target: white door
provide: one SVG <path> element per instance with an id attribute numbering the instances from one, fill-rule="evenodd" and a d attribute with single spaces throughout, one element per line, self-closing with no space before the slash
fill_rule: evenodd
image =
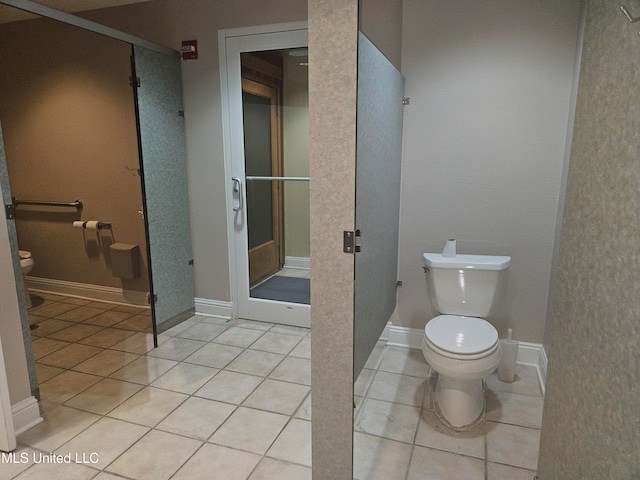
<path id="1" fill-rule="evenodd" d="M 304 236 L 308 244 L 308 149 L 306 159 L 303 144 L 308 143 L 308 128 L 302 132 L 299 125 L 304 124 L 304 109 L 294 98 L 292 106 L 285 99 L 302 76 L 307 76 L 307 23 L 294 23 L 223 31 L 219 32 L 225 149 L 225 170 L 227 174 L 227 198 L 233 311 L 234 317 L 305 327 L 310 326 L 309 292 L 310 288 L 309 255 L 305 257 Z M 304 253 L 286 255 L 294 246 Z M 302 93 L 308 100 L 308 89 L 305 85 Z"/>

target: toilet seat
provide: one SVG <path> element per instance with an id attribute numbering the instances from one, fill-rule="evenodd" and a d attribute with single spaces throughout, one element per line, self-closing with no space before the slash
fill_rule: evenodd
<path id="1" fill-rule="evenodd" d="M 471 360 L 486 357 L 496 351 L 499 347 L 498 334 L 496 329 L 488 322 L 482 318 L 453 315 L 440 315 L 429 321 L 425 327 L 425 343 L 435 352 L 449 358 L 464 360 Z"/>
<path id="2" fill-rule="evenodd" d="M 31 252 L 22 250 L 19 250 L 19 256 L 21 260 L 28 259 L 32 257 Z"/>

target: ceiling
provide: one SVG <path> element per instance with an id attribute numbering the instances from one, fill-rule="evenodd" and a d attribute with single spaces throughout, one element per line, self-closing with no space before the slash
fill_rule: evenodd
<path id="1" fill-rule="evenodd" d="M 39 0 L 33 3 L 36 3 L 62 11 L 70 13 L 97 9 L 135 3 L 141 3 L 150 0 Z M 22 20 L 30 18 L 34 18 L 34 15 L 28 13 L 5 5 L 0 5 L 0 23 Z"/>

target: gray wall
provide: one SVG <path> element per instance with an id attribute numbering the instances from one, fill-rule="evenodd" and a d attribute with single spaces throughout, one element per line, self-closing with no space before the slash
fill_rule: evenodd
<path id="1" fill-rule="evenodd" d="M 614 2 L 589 0 L 587 4 L 587 12 L 574 135 L 568 178 L 553 316 L 552 345 L 550 349 L 547 391 L 543 419 L 538 471 L 541 480 L 604 479 L 623 479 L 640 478 L 640 324 L 640 143 L 640 90 L 637 85 L 640 68 L 640 42 L 638 26 L 629 24 Z"/>
<path id="2" fill-rule="evenodd" d="M 486 2 L 405 0 L 403 10 L 402 72 L 406 79 L 405 94 L 412 102 L 405 108 L 400 240 L 400 254 L 399 325 L 420 329 L 435 313 L 427 299 L 421 253 L 441 251 L 447 238 L 457 238 L 459 250 L 465 253 L 505 254 L 513 257 L 507 294 L 502 309 L 491 319 L 502 336 L 510 326 L 518 340 L 543 343 L 559 202 L 562 188 L 562 177 L 579 21 L 579 0 L 552 2 L 541 0 L 493 0 Z"/>

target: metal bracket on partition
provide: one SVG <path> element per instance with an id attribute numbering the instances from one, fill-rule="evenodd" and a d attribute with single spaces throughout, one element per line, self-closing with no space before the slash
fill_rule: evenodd
<path id="1" fill-rule="evenodd" d="M 403 97 L 402 102 L 403 105 L 405 106 L 410 104 L 410 97 Z"/>
<path id="2" fill-rule="evenodd" d="M 343 231 L 343 253 L 356 253 L 361 251 L 361 246 L 356 244 L 356 237 L 360 237 L 360 230 L 354 231 Z"/>
<path id="3" fill-rule="evenodd" d="M 15 215 L 15 206 L 12 204 L 6 204 L 5 207 L 5 211 L 6 219 L 9 220 L 13 219 Z"/>

